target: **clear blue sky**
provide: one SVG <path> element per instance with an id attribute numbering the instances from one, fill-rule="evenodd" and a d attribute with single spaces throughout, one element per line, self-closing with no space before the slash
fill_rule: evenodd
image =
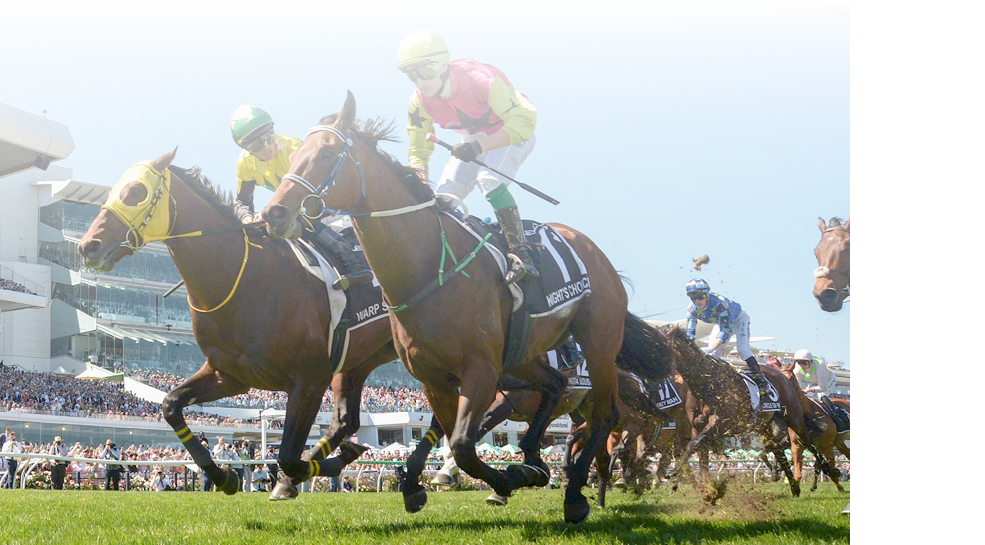
<path id="1" fill-rule="evenodd" d="M 253 103 L 271 112 L 279 132 L 300 136 L 323 115 L 336 112 L 351 89 L 361 118 L 382 116 L 403 126 L 411 83 L 394 67 L 398 43 L 409 32 L 426 27 L 444 36 L 453 54 L 497 65 L 538 108 L 537 146 L 517 177 L 562 201 L 556 208 L 517 188 L 512 190 L 526 218 L 567 223 L 589 235 L 632 283 L 630 311 L 658 320 L 683 318 L 687 301 L 682 288 L 693 275 L 707 278 L 714 290 L 741 303 L 751 317 L 752 335 L 777 338 L 757 348 L 811 349 L 815 355 L 850 365 L 850 302 L 839 314 L 822 313 L 811 294 L 818 216 L 850 218 L 849 145 L 849 20 L 831 3 L 645 3 L 617 1 L 591 3 L 356 2 L 348 9 L 336 2 L 20 2 L 5 8 L 6 31 L 0 35 L 0 51 L 4 51 L 1 102 L 68 125 L 77 148 L 62 164 L 73 169 L 75 179 L 112 185 L 129 165 L 179 147 L 176 164 L 202 166 L 205 174 L 233 192 L 237 149 L 229 135 L 229 116 L 240 103 Z M 476 193 L 467 201 L 473 214 L 486 217 L 492 210 Z M 703 273 L 691 271 L 691 257 L 711 256 Z M 406 137 L 403 142 L 385 148 L 406 162 Z M 441 149 L 432 157 L 436 172 L 448 157 Z"/>

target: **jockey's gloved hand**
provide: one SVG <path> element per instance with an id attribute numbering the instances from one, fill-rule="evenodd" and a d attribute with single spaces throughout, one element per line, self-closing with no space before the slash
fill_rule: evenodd
<path id="1" fill-rule="evenodd" d="M 481 145 L 476 141 L 466 142 L 455 145 L 452 150 L 452 155 L 462 161 L 469 162 L 474 160 L 478 155 L 482 153 Z"/>

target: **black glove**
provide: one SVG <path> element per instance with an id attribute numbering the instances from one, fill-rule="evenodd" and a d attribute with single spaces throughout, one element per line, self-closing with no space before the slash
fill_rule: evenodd
<path id="1" fill-rule="evenodd" d="M 452 148 L 452 155 L 462 161 L 467 162 L 473 161 L 482 151 L 480 144 L 476 141 L 457 144 Z"/>

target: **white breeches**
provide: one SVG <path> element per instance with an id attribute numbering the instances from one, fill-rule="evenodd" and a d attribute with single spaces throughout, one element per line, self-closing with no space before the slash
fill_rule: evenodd
<path id="1" fill-rule="evenodd" d="M 736 320 L 733 326 L 733 333 L 736 339 L 736 348 L 742 361 L 754 356 L 750 347 L 750 320 L 748 314 L 743 310 Z M 716 349 L 712 354 L 716 357 L 722 358 L 723 352 L 724 344 Z M 712 332 L 712 337 L 717 337 L 720 328 L 716 325 Z"/>
<path id="2" fill-rule="evenodd" d="M 511 181 L 473 162 L 464 162 L 452 156 L 443 171 L 434 192 L 454 195 L 460 201 L 464 201 L 478 183 L 483 196 L 503 185 L 508 185 Z M 536 136 L 532 136 L 527 140 L 480 154 L 476 159 L 514 179 L 518 170 L 535 146 Z M 463 138 L 463 142 L 474 141 L 474 137 L 470 135 Z"/>

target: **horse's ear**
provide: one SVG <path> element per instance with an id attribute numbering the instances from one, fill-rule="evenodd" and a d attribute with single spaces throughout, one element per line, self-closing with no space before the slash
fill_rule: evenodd
<path id="1" fill-rule="evenodd" d="M 355 121 L 356 106 L 354 97 L 351 91 L 347 91 L 347 98 L 341 111 L 339 112 L 336 126 L 344 131 L 352 127 Z"/>
<path id="2" fill-rule="evenodd" d="M 172 151 L 164 154 L 159 157 L 151 162 L 151 164 L 154 168 L 160 172 L 162 172 L 170 166 L 176 154 L 177 146 Z"/>
<path id="3" fill-rule="evenodd" d="M 843 225 L 843 226 L 846 231 L 850 231 L 850 218 L 844 222 Z"/>
<path id="4" fill-rule="evenodd" d="M 826 229 L 826 224 L 823 218 L 819 217 L 819 224 L 818 222 L 819 230 L 823 233 L 824 233 Z"/>

